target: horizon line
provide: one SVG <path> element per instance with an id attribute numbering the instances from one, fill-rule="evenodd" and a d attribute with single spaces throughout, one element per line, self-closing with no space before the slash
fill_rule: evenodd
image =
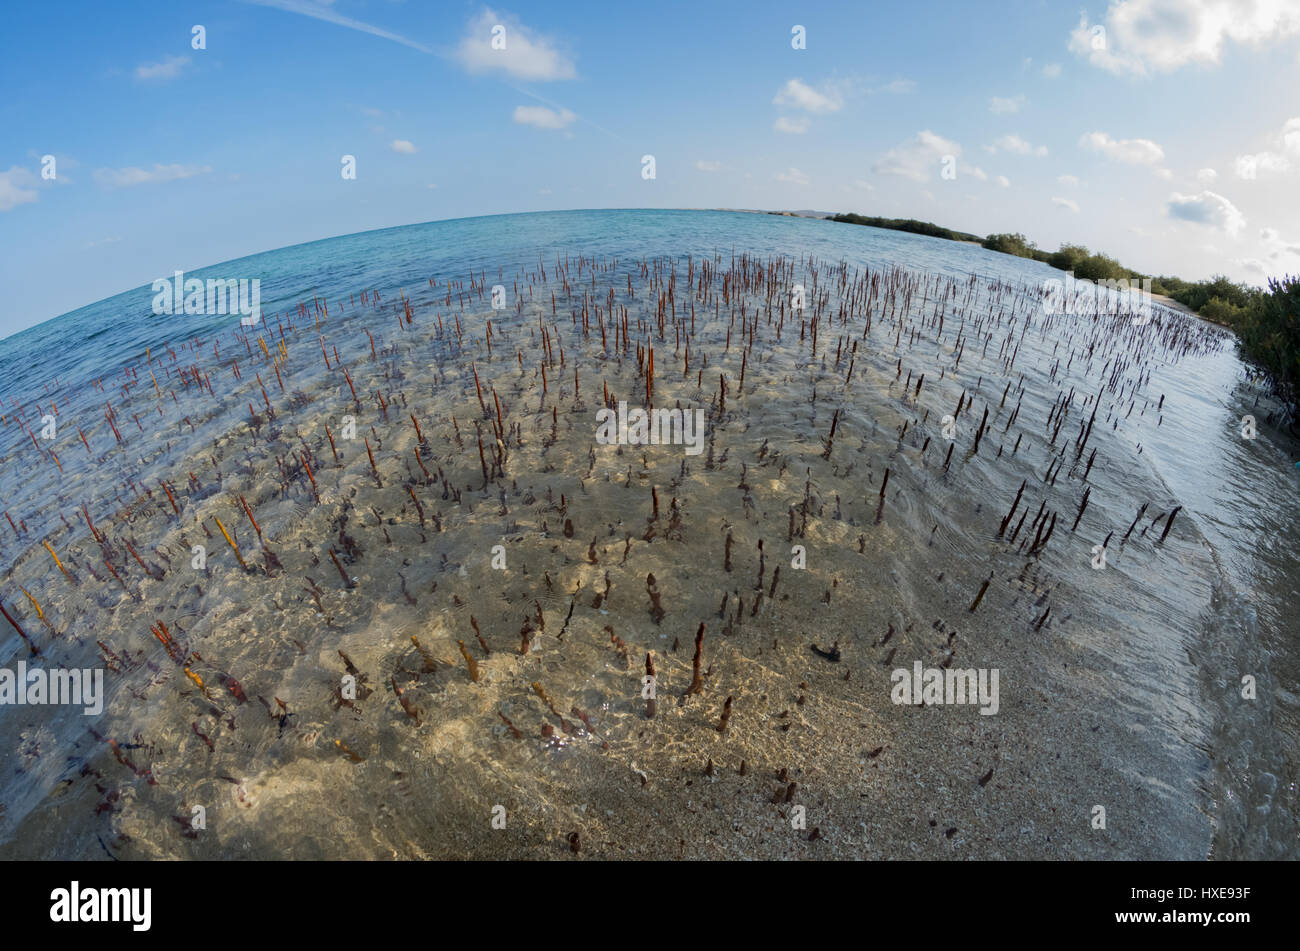
<path id="1" fill-rule="evenodd" d="M 492 213 L 420 220 L 318 237 L 279 246 L 252 251 L 219 261 L 190 268 L 179 269 L 184 273 L 219 267 L 262 255 L 340 239 L 423 225 L 522 215 L 631 211 L 686 212 L 721 212 L 741 214 L 764 214 L 776 217 L 793 217 L 814 220 L 830 220 L 837 214 L 861 214 L 857 212 L 823 212 L 810 210 L 749 208 L 710 206 L 672 206 L 662 207 L 640 206 L 546 209 Z M 22 334 L 86 309 L 143 288 L 154 279 L 140 283 L 134 283 L 126 288 L 26 325 L 0 336 L 0 345 Z M 886 218 L 893 221 L 915 221 L 931 224 L 936 223 L 916 218 Z M 950 240 L 917 233 L 917 237 L 932 237 L 936 240 Z M 875 227 L 879 230 L 896 230 L 867 225 L 857 227 Z M 1267 287 L 1268 279 L 1257 286 Z M 864 217 L 884 217 L 878 216 L 860 215 Z"/>

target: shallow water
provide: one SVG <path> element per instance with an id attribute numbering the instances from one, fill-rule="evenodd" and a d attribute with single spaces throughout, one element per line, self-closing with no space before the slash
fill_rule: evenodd
<path id="1" fill-rule="evenodd" d="M 655 857 L 1295 857 L 1298 657 L 1287 620 L 1297 608 L 1297 475 L 1222 331 L 1162 308 L 1146 326 L 1126 314 L 1046 315 L 1039 290 L 1050 268 L 962 244 L 829 222 L 732 213 L 623 211 L 504 216 L 389 229 L 269 252 L 193 275 L 261 278 L 265 322 L 245 337 L 236 318 L 154 318 L 147 286 L 0 341 L 6 423 L 0 435 L 5 504 L 20 530 L 0 521 L 5 605 L 52 664 L 112 667 L 102 716 L 62 707 L 0 707 L 0 851 L 15 857 L 566 857 L 575 831 L 583 854 Z M 636 407 L 646 400 L 636 349 L 654 342 L 654 405 L 705 409 L 709 448 L 600 446 L 594 436 L 604 388 Z M 891 672 L 914 665 L 999 670 L 1000 710 L 891 704 Z M 997 530 L 1023 479 L 1026 522 L 1012 543 Z M 661 693 L 648 720 L 639 677 L 652 650 Z M 1038 506 L 1059 516 L 1045 548 L 1028 555 Z M 698 624 L 705 622 L 701 691 L 685 698 Z M 356 701 L 342 702 L 343 651 L 362 677 Z M 6 624 L 3 667 L 34 657 Z M 36 435 L 53 401 L 59 414 L 53 446 Z M 265 557 L 238 496 L 246 498 L 274 560 Z M 968 394 L 950 443 L 940 421 Z M 1244 414 L 1260 417 L 1260 439 L 1239 437 Z M 792 284 L 808 288 L 805 312 L 789 312 Z M 173 658 L 149 629 L 161 621 L 174 636 Z M 1094 548 L 1113 531 L 1105 569 L 1093 569 Z M 610 293 L 632 339 L 616 343 Z M 215 519 L 221 519 L 250 567 L 242 570 Z M 506 287 L 508 308 L 490 310 L 489 288 Z M 484 470 L 499 450 L 503 474 L 485 486 Z M 1257 699 L 1240 698 L 1244 674 L 1257 678 Z M 47 540 L 76 580 L 66 579 L 41 543 Z M 1119 542 L 1143 502 L 1150 506 L 1126 543 Z M 206 546 L 206 570 L 190 567 L 195 544 Z M 791 545 L 806 548 L 807 568 L 793 567 Z M 971 452 L 985 407 L 990 428 Z M 479 667 L 471 681 L 458 640 Z M 106 542 L 92 540 L 81 503 Z M 1085 452 L 1075 448 L 1095 407 Z"/>

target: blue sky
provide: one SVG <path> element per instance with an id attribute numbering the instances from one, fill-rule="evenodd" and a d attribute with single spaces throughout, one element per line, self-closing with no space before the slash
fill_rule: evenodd
<path id="1" fill-rule="evenodd" d="M 1121 0 L 1113 3 L 983 2 L 431 3 L 390 0 L 238 0 L 198 3 L 112 2 L 7 5 L 0 47 L 0 336 L 173 272 L 303 241 L 412 222 L 506 212 L 602 207 L 721 207 L 811 209 L 921 218 L 977 234 L 1019 230 L 1049 250 L 1068 240 L 1110 253 L 1136 269 L 1197 279 L 1217 272 L 1253 282 L 1300 269 L 1300 0 Z M 340 176 L 343 155 L 356 156 L 356 180 Z M 641 177 L 645 154 L 655 156 L 655 179 Z M 791 47 L 795 25 L 805 27 L 806 49 Z M 193 49 L 193 26 L 204 26 L 206 49 Z M 496 25 L 504 26 L 505 50 L 490 46 Z M 941 176 L 946 156 L 954 158 L 955 179 Z"/>

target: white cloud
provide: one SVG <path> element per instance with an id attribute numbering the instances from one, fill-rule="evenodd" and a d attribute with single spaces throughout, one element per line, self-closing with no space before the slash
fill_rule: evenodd
<path id="1" fill-rule="evenodd" d="M 1069 49 L 1098 68 L 1117 74 L 1146 75 L 1150 72 L 1170 72 L 1191 63 L 1204 66 L 1219 64 L 1226 40 L 1255 46 L 1300 34 L 1300 6 L 1292 0 L 1116 0 L 1107 11 L 1104 24 L 1090 25 L 1085 13 L 1070 35 Z"/>
<path id="2" fill-rule="evenodd" d="M 892 81 L 881 88 L 882 91 L 894 94 L 902 94 L 914 92 L 917 84 L 914 80 L 906 79 L 898 79 Z"/>
<path id="3" fill-rule="evenodd" d="M 1284 239 L 1276 229 L 1266 227 L 1260 230 L 1260 241 L 1264 245 L 1268 259 L 1277 262 L 1281 262 L 1283 258 L 1293 257 L 1300 258 L 1300 243 L 1291 243 Z"/>
<path id="4" fill-rule="evenodd" d="M 838 89 L 828 84 L 819 91 L 798 78 L 792 78 L 784 85 L 773 99 L 773 104 L 780 106 L 787 106 L 816 114 L 828 113 L 837 111 L 843 106 L 843 99 Z"/>
<path id="5" fill-rule="evenodd" d="M 1295 117 L 1290 119 L 1284 124 L 1281 136 L 1284 149 L 1294 155 L 1300 156 L 1300 117 Z"/>
<path id="6" fill-rule="evenodd" d="M 1080 180 L 1074 175 L 1065 174 L 1057 177 L 1057 183 L 1070 187 L 1076 187 L 1080 184 Z"/>
<path id="7" fill-rule="evenodd" d="M 986 149 L 991 152 L 999 150 L 1024 155 L 1031 155 L 1035 157 L 1044 157 L 1049 153 L 1045 146 L 1033 146 L 1028 142 L 1017 135 L 1011 134 L 997 139 L 993 146 Z"/>
<path id="8" fill-rule="evenodd" d="M 1289 161 L 1285 156 L 1269 151 L 1238 156 L 1234 162 L 1234 173 L 1243 180 L 1255 180 L 1261 171 L 1266 174 L 1283 173 L 1289 170 L 1291 166 Z"/>
<path id="9" fill-rule="evenodd" d="M 715 172 L 721 169 L 722 165 L 721 161 L 716 161 L 696 160 L 696 169 L 707 172 Z"/>
<path id="10" fill-rule="evenodd" d="M 798 118 L 791 118 L 782 116 L 776 119 L 773 126 L 774 130 L 780 132 L 788 134 L 803 134 L 808 131 L 810 123 L 808 119 L 800 117 Z"/>
<path id="11" fill-rule="evenodd" d="M 776 180 L 786 183 L 804 186 L 809 185 L 809 180 L 806 174 L 796 168 L 791 167 L 785 173 L 779 173 L 775 176 Z"/>
<path id="12" fill-rule="evenodd" d="M 919 182 L 929 181 L 932 173 L 945 156 L 958 157 L 961 153 L 961 146 L 928 130 L 924 130 L 911 139 L 888 151 L 873 167 L 875 173 L 897 175 Z"/>
<path id="13" fill-rule="evenodd" d="M 1196 174 L 1197 181 L 1202 184 L 1211 184 L 1217 179 L 1218 173 L 1214 168 L 1200 168 Z"/>
<path id="14" fill-rule="evenodd" d="M 155 164 L 149 171 L 138 167 L 127 167 L 118 169 L 104 168 L 94 169 L 93 179 L 99 184 L 106 187 L 127 187 L 145 184 L 162 183 L 184 179 L 207 173 L 212 170 L 210 166 L 199 166 L 176 164 Z"/>
<path id="15" fill-rule="evenodd" d="M 534 81 L 550 81 L 576 78 L 576 70 L 573 62 L 557 48 L 554 40 L 536 33 L 513 17 L 498 14 L 488 7 L 479 16 L 469 22 L 466 32 L 452 55 L 467 70 L 477 73 L 499 71 L 521 80 Z M 492 49 L 493 27 L 504 26 L 505 49 Z"/>
<path id="16" fill-rule="evenodd" d="M 1142 138 L 1117 140 L 1104 132 L 1092 132 L 1081 137 L 1078 145 L 1101 153 L 1110 159 L 1128 164 L 1154 165 L 1164 159 L 1164 150 L 1152 140 Z"/>
<path id="17" fill-rule="evenodd" d="M 1010 114 L 1019 112 L 1026 102 L 1026 97 L 1022 95 L 1018 95 L 1014 97 L 991 97 L 989 101 L 989 111 L 998 114 Z"/>
<path id="18" fill-rule="evenodd" d="M 977 166 L 961 166 L 959 172 L 973 177 L 980 181 L 988 181 L 988 174 L 981 168 Z"/>
<path id="19" fill-rule="evenodd" d="M 1042 69 L 1042 75 L 1047 78 L 1056 78 L 1060 76 L 1061 72 L 1061 65 L 1057 63 L 1051 63 L 1045 65 Z"/>
<path id="20" fill-rule="evenodd" d="M 1053 197 L 1051 200 L 1054 205 L 1064 208 L 1074 213 L 1078 213 L 1080 209 L 1078 203 L 1070 199 L 1059 197 Z"/>
<path id="21" fill-rule="evenodd" d="M 36 202 L 39 194 L 32 188 L 37 182 L 36 176 L 27 169 L 14 165 L 6 172 L 0 172 L 0 212 L 11 210 L 21 204 Z"/>
<path id="22" fill-rule="evenodd" d="M 1166 206 L 1166 212 L 1169 217 L 1205 225 L 1222 231 L 1230 237 L 1236 237 L 1240 235 L 1246 223 L 1244 216 L 1227 198 L 1214 192 L 1204 190 L 1194 195 L 1172 194 Z"/>
<path id="23" fill-rule="evenodd" d="M 1010 186 L 1010 181 L 1007 177 L 1003 175 L 996 176 L 995 182 L 1001 187 L 1005 188 Z"/>
<path id="24" fill-rule="evenodd" d="M 576 115 L 567 109 L 553 110 L 549 108 L 540 106 L 517 106 L 513 113 L 513 121 L 519 124 L 530 125 L 543 129 L 562 129 L 568 126 L 576 119 Z"/>
<path id="25" fill-rule="evenodd" d="M 1286 153 L 1300 159 L 1300 117 L 1290 118 L 1284 125 L 1279 133 L 1271 138 L 1279 151 L 1268 149 L 1252 154 L 1239 155 L 1234 162 L 1234 171 L 1237 176 L 1245 180 L 1255 180 L 1261 172 L 1267 174 L 1284 173 L 1292 169 L 1292 164 Z"/>
<path id="26" fill-rule="evenodd" d="M 177 78 L 183 70 L 191 61 L 190 56 L 178 56 L 168 55 L 159 63 L 137 65 L 134 74 L 136 79 L 144 81 L 166 81 Z"/>
<path id="27" fill-rule="evenodd" d="M 411 142 L 406 140 L 394 139 L 390 145 L 391 151 L 401 154 L 415 154 L 417 150 L 415 146 Z"/>

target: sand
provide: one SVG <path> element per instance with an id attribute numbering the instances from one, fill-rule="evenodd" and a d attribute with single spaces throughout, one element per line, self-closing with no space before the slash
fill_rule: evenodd
<path id="1" fill-rule="evenodd" d="M 84 524 L 54 540 L 79 584 L 67 584 L 38 544 L 12 570 L 39 586 L 55 637 L 27 616 L 49 658 L 98 664 L 100 640 L 119 661 L 105 718 L 81 730 L 64 710 L 24 725 L 10 750 L 29 797 L 10 804 L 7 857 L 120 858 L 1205 858 L 1214 832 L 1206 718 L 1188 651 L 1216 578 L 1207 545 L 1184 519 L 1158 544 L 1166 510 L 1154 502 L 1125 546 L 1117 538 L 1161 487 L 1134 447 L 1157 414 L 1145 377 L 1186 351 L 1222 345 L 1212 332 L 1167 312 L 1132 330 L 1130 315 L 1046 317 L 1036 290 L 812 262 L 583 262 L 523 276 L 505 311 L 490 310 L 486 289 L 445 283 L 405 300 L 307 309 L 248 335 L 149 364 L 169 377 L 204 352 L 215 394 L 190 383 L 181 406 L 104 455 L 147 474 L 153 494 L 95 518 L 124 584 L 109 579 Z M 653 405 L 707 410 L 708 450 L 694 457 L 679 446 L 598 446 L 593 435 L 604 396 L 646 404 L 645 347 L 654 345 Z M 923 666 L 1000 671 L 1000 708 L 893 704 L 891 673 Z M 1023 479 L 1026 521 L 1013 543 L 996 532 Z M 1058 516 L 1047 547 L 1028 555 L 1039 507 Z M 641 686 L 648 652 L 657 668 L 656 716 L 648 719 Z M 688 695 L 697 627 L 703 623 L 701 691 Z M 1114 531 L 1107 570 L 1091 568 L 1092 546 Z M 149 577 L 122 547 L 129 538 L 162 578 Z M 791 312 L 788 287 L 809 287 L 807 310 Z M 162 621 L 175 641 L 175 660 L 148 628 Z M 940 423 L 967 393 L 950 442 Z M 265 556 L 239 498 L 246 499 L 274 561 Z M 167 403 L 146 382 L 129 401 Z M 244 570 L 217 528 L 218 517 L 241 549 Z M 1092 495 L 1077 532 L 1070 531 L 1085 486 Z M 1095 407 L 1097 427 L 1076 457 L 1076 445 Z M 192 545 L 206 546 L 207 568 L 191 568 Z M 360 672 L 356 699 L 349 699 L 348 664 Z M 156 484 L 172 485 L 179 515 Z"/>

